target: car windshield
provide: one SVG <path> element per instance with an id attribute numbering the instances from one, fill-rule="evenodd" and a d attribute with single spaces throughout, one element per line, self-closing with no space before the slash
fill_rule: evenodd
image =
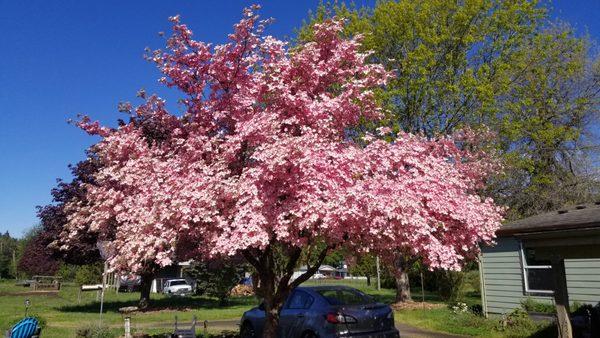
<path id="1" fill-rule="evenodd" d="M 356 305 L 371 304 L 375 301 L 370 297 L 360 292 L 355 290 L 345 289 L 325 289 L 316 291 L 328 301 L 332 305 Z"/>
<path id="2" fill-rule="evenodd" d="M 174 281 L 171 281 L 170 284 L 172 286 L 183 285 L 187 285 L 187 282 L 184 280 L 178 280 Z"/>

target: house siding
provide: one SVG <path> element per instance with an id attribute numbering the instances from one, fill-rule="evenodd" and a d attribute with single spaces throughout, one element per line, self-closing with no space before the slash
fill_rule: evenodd
<path id="1" fill-rule="evenodd" d="M 522 270 L 519 241 L 511 237 L 497 238 L 497 245 L 492 247 L 483 247 L 481 257 L 484 283 L 486 307 L 488 313 L 497 314 L 507 313 L 520 306 L 522 301 L 527 298 L 531 298 L 539 302 L 553 302 L 553 298 L 549 296 L 541 296 L 527 295 L 525 291 Z M 569 298 L 571 302 L 588 303 L 595 304 L 600 302 L 600 259 L 566 259 L 565 266 Z"/>
<path id="2" fill-rule="evenodd" d="M 574 302 L 596 304 L 600 301 L 600 259 L 567 259 L 565 262 L 565 266 L 568 292 L 570 302 Z"/>

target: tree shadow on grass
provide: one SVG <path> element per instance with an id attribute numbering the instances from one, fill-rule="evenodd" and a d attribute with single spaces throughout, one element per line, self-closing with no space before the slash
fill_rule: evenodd
<path id="1" fill-rule="evenodd" d="M 221 305 L 218 299 L 214 298 L 193 296 L 194 297 L 167 297 L 151 300 L 150 305 L 147 309 L 143 310 L 143 312 L 166 310 L 175 310 L 179 311 L 188 309 L 192 309 L 196 310 L 201 309 L 223 309 L 240 306 L 248 306 L 248 308 L 258 305 L 257 299 L 251 296 L 247 297 L 231 297 L 226 305 Z M 100 302 L 91 302 L 90 303 L 62 306 L 54 308 L 58 311 L 63 312 L 71 312 L 94 313 L 99 311 Z M 117 301 L 112 300 L 104 302 L 104 310 L 107 312 L 113 312 L 118 313 L 119 308 L 131 306 L 137 306 L 137 300 Z"/>
<path id="2" fill-rule="evenodd" d="M 529 338 L 551 338 L 558 337 L 558 333 L 557 326 L 554 324 L 545 327 L 537 331 L 536 332 L 529 336 Z"/>
<path id="3" fill-rule="evenodd" d="M 395 296 L 395 292 L 393 293 L 377 294 L 379 293 L 371 293 L 367 291 L 366 293 L 378 302 L 386 304 L 391 304 L 396 303 Z M 424 297 L 425 302 L 433 302 L 435 303 L 442 302 L 442 299 L 435 293 L 425 291 L 425 299 Z M 412 300 L 416 302 L 421 302 L 423 299 L 420 288 L 419 290 L 411 290 Z"/>

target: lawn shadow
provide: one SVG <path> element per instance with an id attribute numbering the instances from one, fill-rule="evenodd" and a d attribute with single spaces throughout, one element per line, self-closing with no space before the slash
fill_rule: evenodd
<path id="1" fill-rule="evenodd" d="M 196 310 L 201 309 L 220 309 L 241 306 L 246 306 L 250 307 L 258 305 L 258 302 L 254 296 L 240 297 L 233 297 L 229 299 L 226 305 L 220 304 L 218 299 L 214 298 L 193 296 L 194 297 L 174 297 L 170 298 L 166 297 L 157 299 L 151 299 L 150 306 L 143 312 L 166 310 L 176 310 L 178 311 L 190 309 Z M 90 303 L 61 306 L 54 309 L 63 312 L 73 312 L 94 313 L 98 311 L 100 305 L 99 301 L 89 302 Z M 131 306 L 137 306 L 137 300 L 118 301 L 113 300 L 104 302 L 104 311 L 118 313 L 119 308 Z"/>
<path id="2" fill-rule="evenodd" d="M 424 300 L 425 302 L 440 303 L 445 302 L 438 294 L 434 292 L 426 291 L 424 297 L 420 289 L 416 289 L 418 290 L 411 290 L 411 296 L 412 300 L 416 302 L 420 302 Z"/>
<path id="3" fill-rule="evenodd" d="M 558 337 L 558 333 L 557 326 L 554 324 L 545 327 L 537 331 L 536 332 L 529 336 L 529 338 L 551 338 Z"/>
<path id="4" fill-rule="evenodd" d="M 379 293 L 366 291 L 366 293 L 378 302 L 386 304 L 391 304 L 396 303 L 395 297 L 396 297 L 395 292 L 391 293 Z M 425 291 L 425 295 L 424 300 L 427 302 L 439 303 L 444 301 L 435 293 Z M 420 289 L 416 290 L 411 290 L 411 296 L 413 301 L 417 302 L 421 302 L 423 299 L 422 294 Z"/>

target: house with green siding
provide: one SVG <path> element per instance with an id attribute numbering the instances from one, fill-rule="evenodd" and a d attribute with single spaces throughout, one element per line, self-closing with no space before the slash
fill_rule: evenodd
<path id="1" fill-rule="evenodd" d="M 521 306 L 521 302 L 528 298 L 539 302 L 554 303 L 556 290 L 566 290 L 560 293 L 566 296 L 567 307 L 574 302 L 594 304 L 600 303 L 600 202 L 556 211 L 534 216 L 503 225 L 497 233 L 496 245 L 483 247 L 480 259 L 480 267 L 483 311 L 487 314 L 503 314 Z M 564 285 L 561 280 L 566 281 L 566 288 L 556 285 Z"/>

